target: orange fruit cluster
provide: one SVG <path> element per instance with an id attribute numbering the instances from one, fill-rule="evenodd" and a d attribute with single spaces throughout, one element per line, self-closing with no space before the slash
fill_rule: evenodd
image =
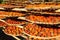
<path id="1" fill-rule="evenodd" d="M 6 22 L 10 24 L 24 24 L 26 22 L 24 21 L 20 21 L 9 19 L 7 19 Z"/>
<path id="2" fill-rule="evenodd" d="M 2 26 L 6 26 L 7 24 L 1 21 L 0 20 L 0 24 L 1 28 Z"/>
<path id="3" fill-rule="evenodd" d="M 39 9 L 40 8 L 46 8 L 51 7 L 49 8 L 57 6 L 58 8 L 60 5 L 60 4 L 57 4 L 57 5 L 54 3 L 50 3 L 44 4 L 46 3 L 42 4 L 39 4 L 35 5 L 37 4 L 32 4 L 26 5 L 26 8 L 34 8 L 32 9 L 37 8 Z"/>
<path id="4" fill-rule="evenodd" d="M 1 14 L 0 19 L 3 19 L 7 17 L 8 16 L 4 16 L 2 15 Z"/>
<path id="5" fill-rule="evenodd" d="M 1 7 L 8 8 L 18 8 L 23 7 L 20 3 L 18 6 L 9 4 L 9 3 L 6 4 L 0 4 Z"/>
<path id="6" fill-rule="evenodd" d="M 46 16 L 39 16 L 31 15 L 27 17 L 26 18 L 33 21 L 44 22 L 48 23 L 46 22 L 51 23 L 55 23 L 60 22 L 60 16 L 57 17 L 53 16 L 44 17 Z"/>
<path id="7" fill-rule="evenodd" d="M 23 31 L 23 29 L 15 26 L 7 26 L 4 31 L 5 33 L 10 34 L 15 36 L 19 36 Z"/>
<path id="8" fill-rule="evenodd" d="M 2 16 L 6 15 L 7 16 L 21 16 L 26 15 L 21 13 L 15 12 L 10 12 L 0 11 L 0 15 Z"/>
<path id="9" fill-rule="evenodd" d="M 60 34 L 60 28 L 50 28 L 39 26 L 35 24 L 30 24 L 26 25 L 26 26 L 24 30 L 27 34 L 29 34 L 33 36 L 46 37 L 50 37 L 59 36 Z"/>

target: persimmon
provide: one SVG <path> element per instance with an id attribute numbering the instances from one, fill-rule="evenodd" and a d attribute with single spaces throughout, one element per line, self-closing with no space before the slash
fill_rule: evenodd
<path id="1" fill-rule="evenodd" d="M 20 13 L 16 12 L 12 12 L 0 11 L 0 15 L 2 16 L 6 15 L 7 17 L 10 16 L 24 16 L 25 14 Z"/>
<path id="2" fill-rule="evenodd" d="M 0 26 L 2 27 L 3 26 L 7 26 L 7 24 L 1 21 L 0 22 Z"/>
<path id="3" fill-rule="evenodd" d="M 6 22 L 10 24 L 24 24 L 26 22 L 24 21 L 20 21 L 9 19 L 7 19 Z"/>
<path id="4" fill-rule="evenodd" d="M 56 23 L 60 22 L 60 16 L 56 17 L 57 16 L 47 16 L 49 17 L 41 16 L 32 15 L 25 17 L 30 20 L 36 22 L 34 21 L 40 22 L 51 23 Z"/>
<path id="5" fill-rule="evenodd" d="M 5 33 L 10 34 L 15 36 L 20 35 L 23 31 L 23 29 L 15 26 L 7 26 L 4 30 Z"/>
<path id="6" fill-rule="evenodd" d="M 26 33 L 31 35 L 32 36 L 46 37 L 52 37 L 60 35 L 60 30 L 59 32 L 60 28 L 50 28 L 46 27 L 48 28 L 40 26 L 39 26 L 35 24 L 27 24 L 25 28 L 24 29 L 24 30 Z"/>

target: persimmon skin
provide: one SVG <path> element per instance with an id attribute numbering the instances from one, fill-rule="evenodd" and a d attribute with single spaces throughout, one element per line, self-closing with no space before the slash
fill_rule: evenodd
<path id="1" fill-rule="evenodd" d="M 60 35 L 60 30 L 59 32 L 60 28 L 48 28 L 36 25 L 37 24 L 27 24 L 24 30 L 25 30 L 27 34 L 29 34 L 33 36 L 46 37 L 52 37 Z M 28 28 L 28 26 L 29 26 L 29 27 Z M 29 31 L 28 32 L 28 30 L 29 30 Z"/>
<path id="2" fill-rule="evenodd" d="M 26 18 L 32 21 L 35 21 L 48 23 L 58 23 L 60 20 L 60 16 L 56 17 L 57 16 L 47 16 L 49 17 L 41 16 L 31 15 L 27 17 Z"/>
<path id="3" fill-rule="evenodd" d="M 10 24 L 24 24 L 26 22 L 24 21 L 19 21 L 8 19 L 5 21 Z"/>
<path id="4" fill-rule="evenodd" d="M 10 34 L 15 36 L 20 35 L 21 35 L 21 34 L 23 31 L 23 29 L 15 26 L 7 26 L 4 30 L 5 33 Z"/>

